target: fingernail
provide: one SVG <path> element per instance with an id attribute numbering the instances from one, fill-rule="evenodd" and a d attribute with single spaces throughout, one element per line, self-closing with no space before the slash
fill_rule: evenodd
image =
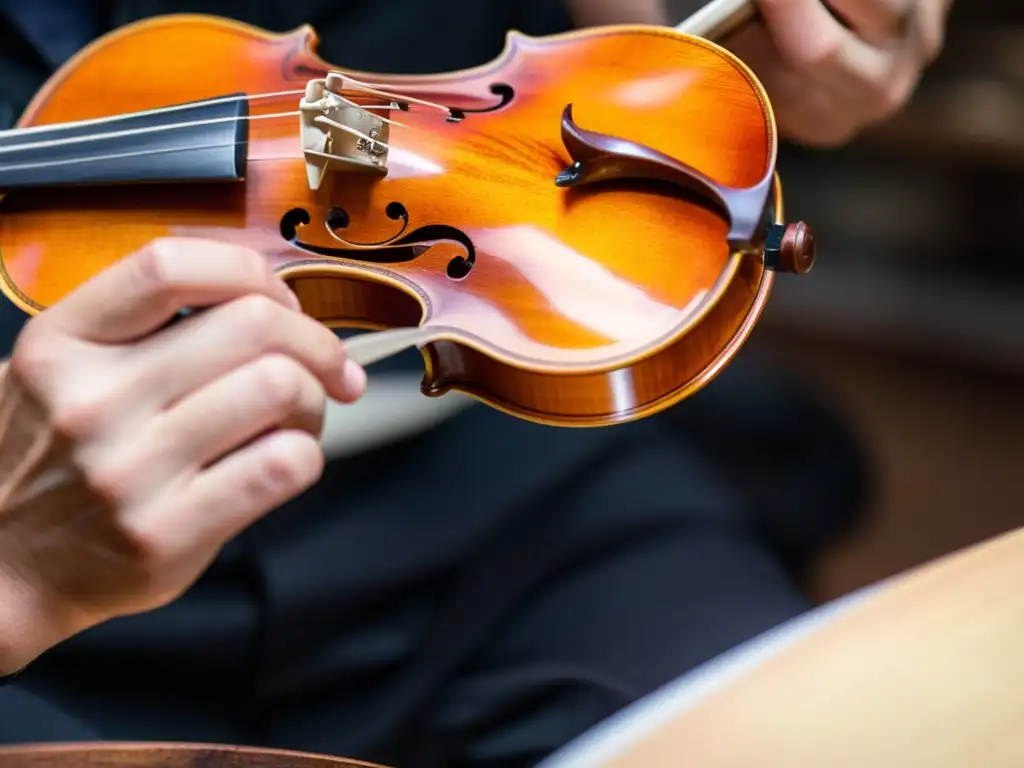
<path id="1" fill-rule="evenodd" d="M 346 389 L 355 396 L 361 396 L 365 391 L 367 383 L 367 375 L 364 369 L 352 359 L 347 359 L 344 365 L 343 374 L 343 379 Z"/>
<path id="2" fill-rule="evenodd" d="M 302 310 L 302 306 L 300 301 L 295 292 L 289 288 L 287 290 L 288 295 L 288 299 L 290 303 L 292 309 L 298 312 Z"/>

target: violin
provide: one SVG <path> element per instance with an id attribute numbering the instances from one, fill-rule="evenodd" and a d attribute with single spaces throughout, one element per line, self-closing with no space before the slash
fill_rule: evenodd
<path id="1" fill-rule="evenodd" d="M 365 366 L 414 346 L 424 355 L 423 394 L 433 397 L 457 390 L 517 417 L 560 426 L 602 426 L 645 417 L 677 403 L 710 382 L 735 355 L 760 318 L 777 272 L 806 275 L 815 261 L 815 238 L 805 222 L 786 223 L 776 163 L 778 134 L 768 95 L 752 71 L 713 39 L 753 16 L 751 0 L 716 0 L 679 28 L 614 25 L 537 38 L 511 32 L 499 57 L 474 69 L 426 76 L 389 75 L 340 69 L 317 57 L 317 34 L 308 26 L 280 35 L 216 17 L 179 15 L 143 20 L 100 38 L 73 57 L 40 89 L 15 128 L 0 134 L 0 290 L 26 313 L 40 313 L 99 272 L 158 237 L 195 237 L 234 243 L 258 250 L 295 292 L 305 313 L 330 326 L 370 330 L 347 340 L 350 355 Z"/>

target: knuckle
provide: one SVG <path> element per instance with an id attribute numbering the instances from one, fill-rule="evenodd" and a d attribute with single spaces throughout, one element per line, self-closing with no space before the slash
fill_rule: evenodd
<path id="1" fill-rule="evenodd" d="M 135 481 L 138 476 L 138 467 L 123 454 L 116 457 L 106 456 L 88 463 L 82 470 L 86 482 L 90 490 L 107 504 L 117 505 L 125 501 L 129 497 Z"/>
<path id="2" fill-rule="evenodd" d="M 267 282 L 273 275 L 269 265 L 265 258 L 259 253 L 248 248 L 235 248 L 232 252 L 239 269 L 251 283 L 258 285 Z"/>
<path id="3" fill-rule="evenodd" d="M 61 352 L 53 337 L 47 333 L 44 324 L 40 323 L 41 316 L 27 323 L 15 343 L 9 363 L 11 373 L 21 382 L 31 387 L 35 383 L 54 379 L 61 357 Z"/>
<path id="4" fill-rule="evenodd" d="M 268 454 L 262 463 L 263 482 L 268 486 L 267 490 L 275 492 L 281 489 L 291 489 L 303 483 L 308 473 L 300 463 L 293 458 L 277 452 Z"/>
<path id="5" fill-rule="evenodd" d="M 880 90 L 875 119 L 887 119 L 894 116 L 904 108 L 909 100 L 913 90 L 913 81 L 909 78 L 897 78 L 885 84 Z"/>
<path id="6" fill-rule="evenodd" d="M 223 260 L 234 280 L 240 285 L 246 286 L 252 289 L 261 289 L 265 287 L 273 276 L 270 266 L 262 254 L 249 248 L 218 243 L 216 250 L 210 256 Z"/>
<path id="7" fill-rule="evenodd" d="M 237 321 L 241 326 L 245 337 L 258 344 L 265 343 L 272 338 L 280 319 L 280 306 L 267 296 L 260 294 L 251 294 L 236 301 Z"/>
<path id="8" fill-rule="evenodd" d="M 253 480 L 260 487 L 252 489 L 257 497 L 289 495 L 296 490 L 312 484 L 322 473 L 324 462 L 323 455 L 314 440 L 310 439 L 308 443 L 309 449 L 291 452 L 276 450 L 265 452 L 260 463 L 258 475 Z"/>
<path id="9" fill-rule="evenodd" d="M 167 290 L 170 286 L 171 281 L 169 276 L 168 261 L 176 257 L 178 248 L 172 239 L 157 239 L 132 256 L 131 266 L 134 271 L 137 282 L 147 289 L 159 292 Z"/>
<path id="10" fill-rule="evenodd" d="M 250 290 L 264 291 L 274 277 L 274 273 L 265 257 L 258 252 L 249 248 L 221 243 L 212 244 L 207 242 L 207 248 L 210 252 L 208 257 L 220 260 L 236 285 L 245 287 Z"/>
<path id="11" fill-rule="evenodd" d="M 306 390 L 308 374 L 297 362 L 283 355 L 274 355 L 262 357 L 258 372 L 257 383 L 266 402 L 272 410 L 282 415 L 292 412 L 301 405 Z"/>
<path id="12" fill-rule="evenodd" d="M 97 391 L 80 391 L 77 395 L 59 397 L 50 406 L 50 418 L 53 429 L 61 436 L 74 442 L 82 441 L 95 434 L 106 420 L 109 400 Z"/>
<path id="13" fill-rule="evenodd" d="M 179 291 L 179 286 L 173 276 L 175 271 L 168 266 L 173 260 L 181 258 L 181 249 L 171 238 L 156 240 L 132 256 L 129 265 L 132 274 L 130 279 L 138 292 L 149 297 L 150 300 L 169 312 L 175 309 L 176 295 Z"/>
<path id="14" fill-rule="evenodd" d="M 825 68 L 833 66 L 838 62 L 841 51 L 841 40 L 831 36 L 824 36 L 816 40 L 808 39 L 805 44 L 794 49 L 790 57 L 789 65 L 801 73 L 813 73 Z"/>
<path id="15" fill-rule="evenodd" d="M 166 559 L 167 546 L 161 533 L 149 520 L 147 516 L 141 515 L 118 520 L 117 536 L 122 552 L 135 567 L 143 574 L 155 574 Z"/>

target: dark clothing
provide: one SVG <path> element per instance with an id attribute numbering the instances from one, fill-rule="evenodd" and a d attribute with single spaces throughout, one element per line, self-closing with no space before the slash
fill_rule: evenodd
<path id="1" fill-rule="evenodd" d="M 28 669 L 18 684 L 80 718 L 104 738 L 211 740 L 296 747 L 405 765 L 526 765 L 630 701 L 705 659 L 806 609 L 807 604 L 772 553 L 743 526 L 741 505 L 723 490 L 713 469 L 682 448 L 656 420 L 595 433 L 539 428 L 480 407 L 427 435 L 332 468 L 318 487 L 247 531 L 183 600 L 152 614 L 110 622 L 57 648 Z"/>
<path id="2" fill-rule="evenodd" d="M 162 610 L 101 625 L 50 651 L 0 691 L 0 741 L 119 739 L 211 741 L 296 748 L 408 766 L 518 766 L 530 764 L 622 706 L 728 648 L 804 611 L 809 606 L 785 568 L 844 524 L 860 498 L 860 466 L 841 431 L 815 407 L 765 385 L 766 375 L 741 359 L 704 393 L 659 418 L 603 430 L 561 430 L 535 426 L 478 406 L 433 431 L 360 457 L 330 464 L 321 484 L 240 535 L 185 597 Z M 478 64 L 498 53 L 509 25 L 537 34 L 564 28 L 564 13 L 546 0 L 444 0 L 240 2 L 135 0 L 105 4 L 109 25 L 154 12 L 205 9 L 281 31 L 310 20 L 322 36 L 324 57 L 344 67 L 421 72 Z M 9 22 L 0 22 L 0 101 L 19 111 L 45 74 L 45 60 Z M 756 486 L 742 490 L 742 476 L 730 468 L 760 463 Z M 791 514 L 794 509 L 814 522 L 803 528 Z M 824 486 L 807 492 L 807 475 Z"/>

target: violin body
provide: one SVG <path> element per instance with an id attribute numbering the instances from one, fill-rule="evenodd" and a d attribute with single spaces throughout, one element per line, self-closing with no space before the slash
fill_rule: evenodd
<path id="1" fill-rule="evenodd" d="M 803 225 L 782 231 L 782 192 L 775 172 L 777 133 L 768 97 L 752 73 L 727 51 L 708 41 L 655 27 L 608 27 L 536 39 L 511 32 L 502 56 L 476 69 L 430 76 L 402 76 L 342 71 L 317 57 L 315 32 L 307 26 L 281 36 L 219 18 L 186 15 L 153 18 L 110 33 L 74 56 L 40 91 L 15 128 L 0 139 L 0 289 L 30 314 L 40 312 L 105 268 L 159 237 L 196 237 L 235 243 L 259 250 L 296 291 L 306 313 L 329 325 L 371 329 L 419 327 L 429 331 L 422 391 L 434 397 L 456 389 L 521 418 L 567 426 L 603 425 L 635 419 L 668 407 L 705 385 L 732 358 L 758 321 L 777 271 L 808 271 L 814 243 Z M 334 113 L 309 106 L 330 91 L 329 75 L 354 90 Z M 775 231 L 775 264 L 766 256 Z"/>

